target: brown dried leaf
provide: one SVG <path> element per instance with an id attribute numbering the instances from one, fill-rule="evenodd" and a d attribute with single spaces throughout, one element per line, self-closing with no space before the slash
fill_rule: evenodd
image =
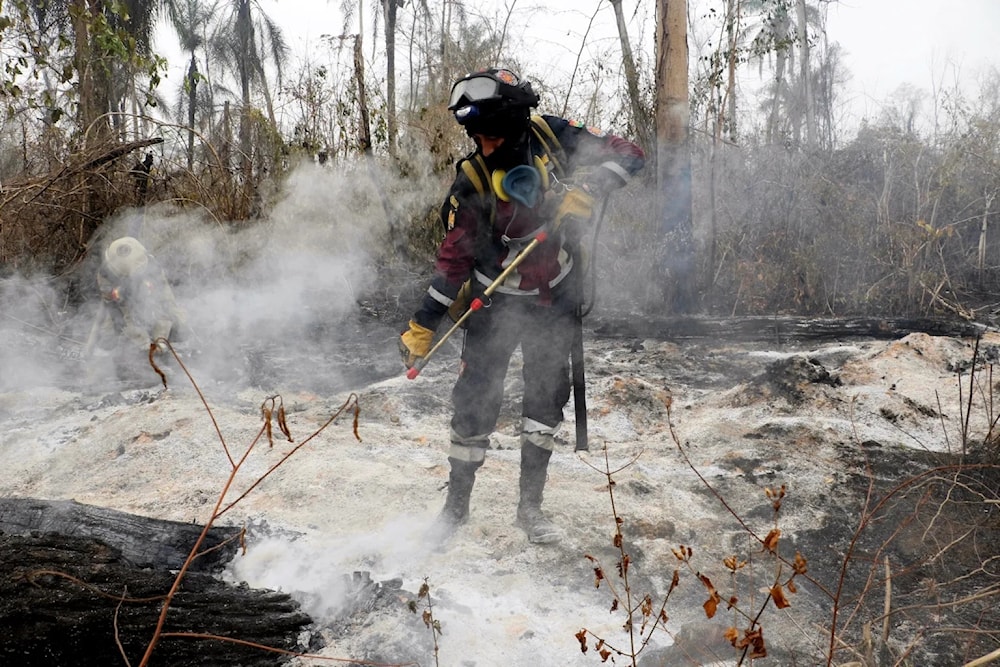
<path id="1" fill-rule="evenodd" d="M 733 572 L 735 572 L 742 568 L 746 566 L 747 561 L 743 560 L 739 560 L 736 555 L 732 555 L 725 558 L 723 562 L 726 568 Z"/>
<path id="2" fill-rule="evenodd" d="M 764 549 L 772 553 L 776 552 L 779 539 L 781 534 L 781 530 L 777 528 L 773 528 L 766 537 L 763 544 Z"/>
<path id="3" fill-rule="evenodd" d="M 713 595 L 708 598 L 703 605 L 707 618 L 712 619 L 716 613 L 718 604 L 718 597 Z"/>
<path id="4" fill-rule="evenodd" d="M 797 588 L 795 584 L 793 579 L 789 579 L 789 580 L 786 585 L 790 593 L 795 594 L 793 593 L 797 593 Z"/>
<path id="5" fill-rule="evenodd" d="M 587 640 L 587 630 L 584 628 L 579 631 L 575 636 L 579 642 L 582 653 L 586 653 L 588 649 Z"/>
<path id="6" fill-rule="evenodd" d="M 693 550 L 689 547 L 682 544 L 676 549 L 672 549 L 672 552 L 679 561 L 685 562 L 689 560 L 693 554 Z"/>
<path id="7" fill-rule="evenodd" d="M 595 588 L 599 588 L 601 582 L 605 577 L 602 568 L 598 566 L 594 568 L 595 578 Z"/>
<path id="8" fill-rule="evenodd" d="M 278 408 L 277 419 L 279 428 L 289 442 L 294 442 L 287 424 L 286 417 L 286 412 L 282 403 Z"/>
<path id="9" fill-rule="evenodd" d="M 724 632 L 724 638 L 727 640 L 735 647 L 739 638 L 739 633 L 736 627 L 729 626 Z"/>
<path id="10" fill-rule="evenodd" d="M 748 633 L 748 640 L 752 647 L 749 656 L 750 659 L 765 658 L 767 654 L 766 646 L 762 634 L 762 630 L 759 629 L 751 633 Z"/>
<path id="11" fill-rule="evenodd" d="M 770 593 L 776 608 L 781 609 L 788 608 L 790 604 L 785 596 L 780 583 L 776 583 L 771 587 Z"/>
<path id="12" fill-rule="evenodd" d="M 793 565 L 796 574 L 806 574 L 808 567 L 808 563 L 806 559 L 798 552 L 796 552 Z"/>

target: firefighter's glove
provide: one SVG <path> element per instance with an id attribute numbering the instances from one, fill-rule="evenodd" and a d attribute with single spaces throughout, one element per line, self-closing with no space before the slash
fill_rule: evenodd
<path id="1" fill-rule="evenodd" d="M 586 224 L 591 220 L 595 202 L 594 197 L 581 188 L 573 187 L 562 194 L 554 213 L 553 220 L 555 227 L 576 223 Z"/>
<path id="2" fill-rule="evenodd" d="M 412 368 L 418 359 L 425 357 L 430 350 L 434 333 L 433 331 L 418 324 L 415 320 L 410 320 L 408 329 L 401 334 L 399 341 L 399 349 L 404 363 L 407 368 Z"/>

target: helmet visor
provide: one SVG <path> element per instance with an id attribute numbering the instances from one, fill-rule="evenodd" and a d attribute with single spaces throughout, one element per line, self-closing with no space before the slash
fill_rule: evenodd
<path id="1" fill-rule="evenodd" d="M 497 98 L 499 90 L 499 83 L 493 79 L 486 76 L 477 76 L 461 80 L 454 84 L 449 101 L 449 109 Z"/>
<path id="2" fill-rule="evenodd" d="M 462 106 L 479 103 L 486 101 L 503 98 L 500 85 L 515 86 L 519 83 L 519 79 L 512 71 L 500 69 L 473 74 L 456 82 L 453 87 L 450 95 L 448 109 L 454 110 Z"/>

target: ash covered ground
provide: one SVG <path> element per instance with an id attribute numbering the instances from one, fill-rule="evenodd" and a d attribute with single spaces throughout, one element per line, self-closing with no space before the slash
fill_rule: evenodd
<path id="1" fill-rule="evenodd" d="M 283 405 L 292 440 L 257 441 L 226 498 L 234 501 L 297 446 L 296 452 L 219 519 L 219 524 L 248 526 L 247 552 L 236 556 L 222 575 L 226 581 L 291 593 L 315 622 L 302 647 L 324 656 L 393 664 L 503 666 L 600 664 L 594 637 L 629 651 L 624 602 L 613 610 L 612 586 L 622 595 L 614 511 L 620 516 L 633 602 L 648 594 L 657 611 L 678 568 L 680 583 L 666 601 L 667 630 L 656 629 L 640 660 L 643 666 L 735 664 L 741 655 L 724 636 L 730 625 L 742 633 L 748 620 L 722 603 L 713 619 L 706 618 L 707 580 L 749 618 L 759 618 L 769 657 L 761 664 L 822 665 L 835 645 L 834 664 L 907 656 L 915 665 L 957 665 L 996 649 L 998 552 L 994 366 L 1000 335 L 980 328 L 981 338 L 877 329 L 874 337 L 824 337 L 822 342 L 747 336 L 747 320 L 718 321 L 710 337 L 671 336 L 645 313 L 615 314 L 643 327 L 609 327 L 599 305 L 585 327 L 590 449 L 586 457 L 573 452 L 574 416 L 571 402 L 551 466 L 544 505 L 567 532 L 560 545 L 535 548 L 513 524 L 517 496 L 520 375 L 516 356 L 508 376 L 507 403 L 472 496 L 472 516 L 443 551 L 423 537 L 445 498 L 451 389 L 457 372 L 460 336 L 453 339 L 415 381 L 405 379 L 395 341 L 426 284 L 426 276 L 397 276 L 389 288 L 370 250 L 386 231 L 372 221 L 386 217 L 372 184 L 356 174 L 306 168 L 292 173 L 283 196 L 259 225 L 229 228 L 170 208 L 133 212 L 106 223 L 105 240 L 119 236 L 142 216 L 142 240 L 164 266 L 195 335 L 181 350 L 200 395 L 177 364 L 166 362 L 167 389 L 152 371 L 125 385 L 116 379 L 106 354 L 82 363 L 77 352 L 94 317 L 82 278 L 73 309 L 56 279 L 7 277 L 0 285 L 0 496 L 67 499 L 155 518 L 207 522 L 233 468 L 262 429 L 261 405 Z M 809 564 L 780 610 L 765 602 L 774 582 L 788 579 L 797 551 Z M 407 604 L 425 582 L 430 588 L 433 617 L 441 626 L 436 656 L 432 633 Z M 347 415 L 305 443 L 354 394 L 360 407 L 356 428 Z M 761 547 L 777 528 L 779 561 Z M 786 490 L 777 517 L 766 490 Z M 586 627 L 589 652 L 583 655 L 576 635 Z M 733 578 L 723 563 L 747 562 Z M 690 547 L 690 570 L 674 556 Z M 95 267 L 84 262 L 79 275 L 92 277 Z M 445 184 L 428 183 L 423 192 L 443 191 Z M 606 471 L 613 470 L 614 512 Z M 595 588 L 595 566 L 607 577 Z"/>
<path id="2" fill-rule="evenodd" d="M 261 404 L 279 396 L 293 440 L 258 441 L 227 496 L 234 499 L 356 394 L 360 410 L 356 427 L 346 415 L 306 444 L 218 521 L 251 528 L 247 552 L 229 563 L 224 579 L 291 593 L 316 623 L 303 645 L 322 656 L 391 663 L 435 664 L 433 637 L 407 603 L 426 581 L 442 632 L 437 639 L 439 664 L 490 666 L 600 664 L 597 653 L 582 654 L 576 634 L 583 628 L 618 648 L 629 648 L 622 607 L 613 610 L 609 583 L 623 593 L 613 541 L 615 526 L 605 469 L 614 471 L 614 499 L 628 555 L 631 595 L 662 602 L 676 568 L 681 582 L 666 601 L 667 629 L 655 631 L 640 665 L 734 664 L 741 654 L 722 636 L 727 627 L 746 628 L 746 621 L 723 608 L 710 620 L 702 607 L 709 595 L 696 570 L 750 614 L 761 608 L 778 566 L 757 540 L 780 527 L 779 553 L 790 562 L 798 551 L 809 563 L 785 609 L 767 608 L 760 618 L 771 664 L 824 664 L 836 598 L 841 636 L 860 650 L 865 622 L 881 634 L 888 564 L 892 594 L 888 645 L 894 656 L 910 651 L 920 664 L 959 664 L 995 648 L 996 606 L 991 597 L 953 607 L 941 603 L 995 588 L 997 544 L 995 474 L 990 466 L 959 473 L 957 462 L 989 461 L 992 412 L 989 369 L 1000 335 L 986 332 L 978 343 L 979 373 L 969 380 L 975 340 L 914 333 L 895 339 L 794 343 L 678 341 L 605 334 L 598 319 L 585 332 L 591 451 L 574 453 L 572 403 L 550 469 L 545 506 L 565 529 L 567 538 L 557 546 L 533 547 L 513 524 L 517 496 L 520 375 L 516 356 L 508 377 L 507 404 L 473 494 L 471 519 L 441 551 L 423 537 L 444 499 L 450 392 L 457 368 L 458 340 L 412 381 L 405 378 L 395 350 L 395 324 L 358 308 L 312 344 L 260 346 L 234 351 L 220 375 L 218 363 L 196 355 L 187 361 L 209 410 L 177 364 L 166 364 L 168 389 L 152 371 L 147 382 L 78 382 L 79 361 L 47 356 L 47 370 L 0 392 L 1 495 L 77 501 L 163 519 L 206 522 L 231 470 L 214 419 L 231 454 L 239 458 L 261 430 Z M 722 563 L 731 555 L 748 562 L 733 581 Z M 765 490 L 783 487 L 786 494 L 776 516 Z M 682 544 L 692 549 L 691 571 L 673 554 Z M 840 649 L 835 665 L 860 658 L 849 649 Z M 375 582 L 379 603 L 358 596 Z M 945 625 L 984 632 L 935 631 Z M 608 578 L 595 588 L 595 566 Z"/>

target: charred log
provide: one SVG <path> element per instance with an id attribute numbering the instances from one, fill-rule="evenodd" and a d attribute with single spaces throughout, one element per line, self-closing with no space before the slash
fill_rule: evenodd
<path id="1" fill-rule="evenodd" d="M 182 566 L 203 528 L 199 524 L 158 520 L 105 508 L 78 503 L 74 501 L 55 501 L 27 498 L 0 498 L 0 534 L 25 537 L 56 534 L 70 537 L 93 538 L 120 552 L 123 558 L 137 567 L 176 570 Z M 238 548 L 239 527 L 213 526 L 209 531 L 200 551 L 207 552 L 193 562 L 193 570 L 218 571 L 234 556 Z"/>
<path id="2" fill-rule="evenodd" d="M 937 336 L 974 337 L 985 332 L 985 325 L 956 318 L 806 318 L 789 316 L 716 318 L 700 317 L 658 317 L 645 315 L 633 318 L 607 318 L 593 322 L 595 333 L 604 336 L 637 337 L 665 340 L 697 340 L 756 341 L 780 344 L 795 341 L 827 341 L 854 338 L 895 339 L 914 333 L 924 333 Z"/>
<path id="3" fill-rule="evenodd" d="M 171 589 L 179 562 L 186 556 L 202 526 L 162 521 L 72 503 L 2 498 L 0 562 L 0 663 L 29 667 L 45 665 L 102 666 L 139 663 L 154 632 L 166 592 Z M 227 584 L 204 571 L 218 568 L 233 552 L 226 542 L 235 529 L 221 528 L 210 531 L 211 541 L 220 547 L 193 561 L 194 571 L 187 572 L 166 616 L 165 633 L 211 634 L 289 651 L 297 651 L 299 636 L 312 621 L 288 594 Z M 149 664 L 174 667 L 227 665 L 272 666 L 288 660 L 287 656 L 238 643 L 205 638 L 164 636 L 156 646 Z M 105 539 L 123 547 L 137 559 L 133 560 Z"/>

